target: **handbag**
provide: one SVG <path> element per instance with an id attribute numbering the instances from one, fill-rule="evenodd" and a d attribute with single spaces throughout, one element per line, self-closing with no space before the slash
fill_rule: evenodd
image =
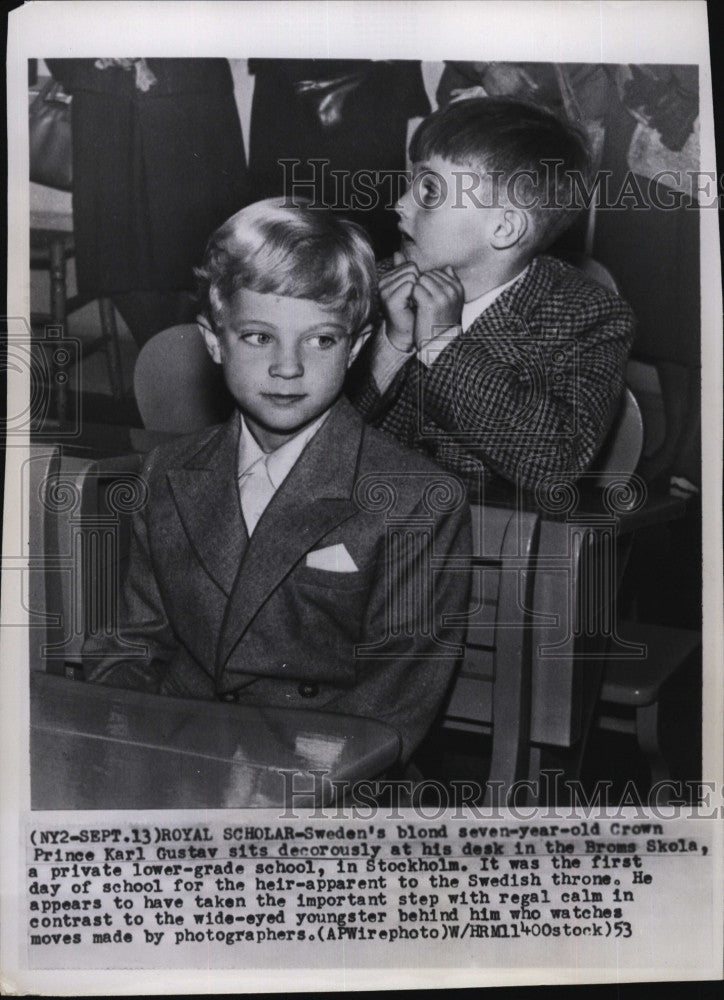
<path id="1" fill-rule="evenodd" d="M 294 83 L 294 90 L 303 104 L 310 108 L 319 125 L 324 129 L 335 128 L 342 124 L 344 106 L 348 95 L 359 88 L 369 75 L 369 71 L 360 71 L 331 79 L 317 80 L 300 80 Z"/>
<path id="2" fill-rule="evenodd" d="M 72 188 L 71 97 L 63 92 L 60 84 L 51 78 L 44 86 L 29 108 L 29 171 L 30 181 L 69 192 Z"/>

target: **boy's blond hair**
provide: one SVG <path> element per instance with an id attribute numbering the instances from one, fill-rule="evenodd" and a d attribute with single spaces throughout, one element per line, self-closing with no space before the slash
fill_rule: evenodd
<path id="1" fill-rule="evenodd" d="M 257 292 L 312 300 L 345 316 L 354 339 L 368 323 L 376 298 L 376 274 L 374 254 L 363 228 L 324 209 L 311 208 L 309 201 L 276 197 L 253 203 L 236 213 L 217 229 L 207 244 L 202 265 L 196 271 L 200 310 L 213 325 L 219 309 L 240 287 Z"/>

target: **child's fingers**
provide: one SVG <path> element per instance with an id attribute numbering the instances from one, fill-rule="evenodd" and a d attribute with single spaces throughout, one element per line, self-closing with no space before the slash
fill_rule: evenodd
<path id="1" fill-rule="evenodd" d="M 393 255 L 393 262 L 396 267 L 401 265 L 405 263 L 405 258 L 401 251 L 396 251 Z"/>
<path id="2" fill-rule="evenodd" d="M 389 271 L 380 277 L 379 284 L 381 288 L 390 281 L 395 279 L 401 275 L 408 275 L 416 277 L 420 274 L 419 269 L 415 263 L 406 261 L 399 266 Z"/>
<path id="3" fill-rule="evenodd" d="M 402 269 L 392 272 L 380 279 L 379 286 L 379 290 L 380 294 L 383 298 L 395 290 L 403 283 L 408 283 L 413 284 L 418 280 L 419 272 L 413 264 L 414 270 Z"/>
<path id="4" fill-rule="evenodd" d="M 439 270 L 434 270 L 422 274 L 418 280 L 416 287 L 420 287 L 433 296 L 438 296 L 443 295 L 450 298 L 457 297 L 460 293 L 462 286 L 443 271 Z"/>
<path id="5" fill-rule="evenodd" d="M 414 284 L 411 282 L 405 282 L 399 286 L 393 291 L 383 296 L 382 301 L 383 310 L 388 318 L 401 322 L 403 318 L 408 315 L 411 309 L 414 310 L 416 307 L 413 297 Z"/>
<path id="6" fill-rule="evenodd" d="M 448 273 L 448 269 L 439 270 L 439 268 L 429 272 L 431 282 L 434 282 L 439 291 L 439 293 L 451 298 L 464 298 L 464 289 L 461 283 L 453 271 L 452 274 Z"/>
<path id="7" fill-rule="evenodd" d="M 412 306 L 413 300 L 412 296 L 413 294 L 412 289 L 401 288 L 392 298 L 387 300 L 384 304 L 386 309 L 390 316 L 394 315 L 399 317 L 407 312 Z"/>
<path id="8" fill-rule="evenodd" d="M 403 288 L 409 295 L 416 282 L 416 278 L 405 275 L 401 275 L 396 280 L 386 283 L 384 287 L 380 284 L 380 294 L 383 300 L 396 296 Z"/>
<path id="9" fill-rule="evenodd" d="M 448 265 L 442 271 L 449 277 L 460 294 L 464 295 L 464 288 L 454 268 Z"/>
<path id="10" fill-rule="evenodd" d="M 437 281 L 446 286 L 457 288 L 460 283 L 455 275 L 451 275 L 445 270 L 435 270 L 431 273 Z"/>
<path id="11" fill-rule="evenodd" d="M 421 276 L 411 292 L 411 296 L 414 302 L 421 306 L 440 299 L 442 293 L 440 287 L 435 280 L 427 274 Z"/>
<path id="12" fill-rule="evenodd" d="M 443 280 L 451 282 L 456 285 L 460 283 L 457 274 L 451 266 L 447 265 L 443 268 L 439 269 L 433 269 L 426 273 L 430 274 Z"/>

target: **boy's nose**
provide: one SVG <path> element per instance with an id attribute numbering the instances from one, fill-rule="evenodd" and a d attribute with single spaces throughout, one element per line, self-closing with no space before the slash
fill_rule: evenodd
<path id="1" fill-rule="evenodd" d="M 409 217 L 411 202 L 411 186 L 409 186 L 405 192 L 399 197 L 394 206 L 394 211 L 402 218 Z"/>
<path id="2" fill-rule="evenodd" d="M 278 353 L 271 362 L 269 369 L 269 373 L 273 377 L 288 379 L 297 378 L 304 374 L 304 369 L 300 358 L 297 352 L 292 350 L 286 350 Z"/>

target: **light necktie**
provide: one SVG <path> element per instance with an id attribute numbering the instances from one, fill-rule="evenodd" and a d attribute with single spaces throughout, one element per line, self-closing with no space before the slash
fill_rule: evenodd
<path id="1" fill-rule="evenodd" d="M 253 534 L 255 527 L 276 491 L 269 477 L 266 461 L 268 456 L 262 456 L 248 469 L 239 478 L 239 488 L 242 511 L 249 536 Z"/>

